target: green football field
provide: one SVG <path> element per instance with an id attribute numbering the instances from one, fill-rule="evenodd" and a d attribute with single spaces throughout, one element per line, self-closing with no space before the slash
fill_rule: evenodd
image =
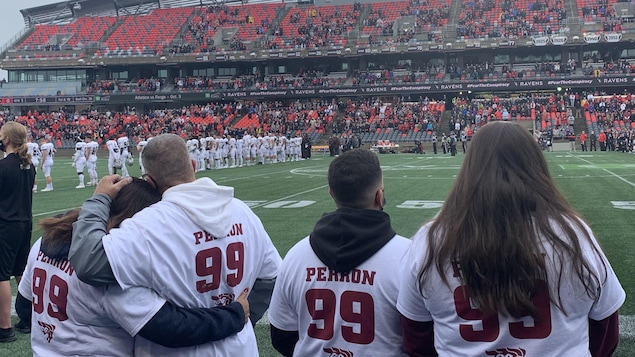
<path id="1" fill-rule="evenodd" d="M 568 200 L 590 224 L 602 246 L 627 293 L 627 300 L 621 311 L 621 341 L 616 356 L 635 356 L 635 289 L 635 278 L 631 272 L 634 266 L 635 238 L 635 154 L 601 152 L 585 153 L 579 152 L 574 153 L 562 152 L 545 153 L 552 175 Z M 210 177 L 220 184 L 235 187 L 235 196 L 249 204 L 260 218 L 283 257 L 292 245 L 310 233 L 316 220 L 324 213 L 336 209 L 328 193 L 326 177 L 330 157 L 317 154 L 310 160 L 202 172 L 196 175 Z M 393 226 L 400 235 L 410 236 L 427 220 L 436 214 L 455 178 L 463 159 L 462 153 L 455 157 L 441 155 L 387 154 L 379 156 L 383 169 L 387 202 L 386 211 L 391 215 Z M 76 189 L 77 179 L 69 157 L 58 155 L 53 169 L 54 191 L 37 193 L 34 197 L 33 211 L 35 223 L 42 218 L 77 207 L 92 194 L 92 188 Z M 31 356 L 28 335 L 19 334 L 19 341 L 0 345 L 0 356 Z M 256 328 L 262 356 L 278 356 L 269 344 L 267 323 L 264 318 Z M 98 163 L 100 176 L 106 173 L 106 160 L 102 158 Z M 139 176 L 140 172 L 136 164 L 131 169 L 131 175 Z M 38 172 L 39 188 L 44 188 L 44 178 Z M 39 237 L 40 231 L 34 230 L 33 241 Z"/>

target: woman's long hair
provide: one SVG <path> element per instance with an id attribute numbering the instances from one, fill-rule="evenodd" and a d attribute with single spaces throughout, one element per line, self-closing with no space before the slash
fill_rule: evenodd
<path id="1" fill-rule="evenodd" d="M 132 182 L 122 188 L 114 199 L 111 204 L 110 215 L 107 226 L 107 231 L 113 228 L 119 227 L 122 221 L 133 216 L 137 212 L 157 202 L 161 199 L 161 194 L 157 191 L 148 183 L 143 180 L 134 177 Z M 60 215 L 43 219 L 38 223 L 44 229 L 43 238 L 48 247 L 55 248 L 71 243 L 73 224 L 78 218 L 80 211 L 78 208 L 65 213 L 64 215 Z"/>
<path id="2" fill-rule="evenodd" d="M 72 238 L 72 225 L 78 218 L 80 210 L 78 209 L 73 209 L 62 215 L 58 215 L 42 219 L 39 223 L 43 231 L 42 238 L 43 242 L 46 242 L 47 246 L 51 248 L 59 248 L 65 245 L 70 245 Z"/>
<path id="3" fill-rule="evenodd" d="M 28 168 L 32 163 L 30 154 L 28 154 L 27 137 L 27 132 L 26 127 L 19 123 L 14 121 L 9 121 L 3 125 L 3 131 L 5 135 L 14 148 L 16 153 L 20 159 L 21 163 L 21 167 L 23 170 Z"/>
<path id="4" fill-rule="evenodd" d="M 429 249 L 418 277 L 422 291 L 427 277 L 432 269 L 436 269 L 445 284 L 449 286 L 448 278 L 445 273 L 450 265 L 460 266 L 459 278 L 465 292 L 484 314 L 497 313 L 511 317 L 536 316 L 537 311 L 532 302 L 539 280 L 546 281 L 550 289 L 550 300 L 565 313 L 559 291 L 563 279 L 579 279 L 589 297 L 596 299 L 600 278 L 594 274 L 583 254 L 580 239 L 591 241 L 582 221 L 555 186 L 540 148 L 529 132 L 520 125 L 506 122 L 493 122 L 484 126 L 475 134 L 460 171 L 441 211 L 431 224 L 428 240 Z M 542 240 L 553 247 L 553 256 L 544 258 Z M 556 277 L 547 276 L 547 262 L 554 264 Z M 547 278 L 554 278 L 555 283 Z"/>

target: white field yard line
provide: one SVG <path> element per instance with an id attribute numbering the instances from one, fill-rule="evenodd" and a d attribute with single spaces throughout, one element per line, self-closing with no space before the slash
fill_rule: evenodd
<path id="1" fill-rule="evenodd" d="M 611 171 L 607 169 L 600 169 L 615 177 L 632 186 L 635 187 L 635 183 L 632 182 L 627 180 L 623 177 L 619 175 L 618 175 Z M 591 165 L 595 165 L 594 163 L 586 159 L 579 157 L 575 155 L 571 155 L 574 157 Z"/>
<path id="2" fill-rule="evenodd" d="M 324 189 L 328 187 L 328 185 L 323 185 L 318 187 L 317 187 L 307 190 L 300 192 L 284 197 L 275 200 L 269 201 L 256 205 L 250 207 L 251 209 L 274 203 L 286 200 L 291 198 L 318 190 Z"/>

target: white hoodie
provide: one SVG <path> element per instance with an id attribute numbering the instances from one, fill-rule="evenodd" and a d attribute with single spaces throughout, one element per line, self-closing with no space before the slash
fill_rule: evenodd
<path id="1" fill-rule="evenodd" d="M 235 299 L 244 288 L 252 288 L 256 279 L 271 279 L 276 277 L 281 261 L 280 257 L 258 217 L 241 201 L 233 197 L 233 188 L 218 185 L 208 178 L 202 178 L 193 182 L 176 186 L 165 191 L 161 201 L 143 210 L 130 219 L 124 221 L 120 228 L 111 230 L 103 239 L 103 245 L 114 274 L 120 286 L 125 289 L 135 286 L 144 286 L 152 289 L 168 300 L 182 307 L 211 307 L 227 304 Z M 247 324 L 239 334 L 220 341 L 195 347 L 176 350 L 153 344 L 138 337 L 134 354 L 151 356 L 170 355 L 188 356 L 203 355 L 226 356 L 258 356 L 255 336 L 251 324 Z"/>

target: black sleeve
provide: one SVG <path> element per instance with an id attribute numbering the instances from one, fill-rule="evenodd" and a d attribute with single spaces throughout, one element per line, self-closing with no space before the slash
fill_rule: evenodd
<path id="1" fill-rule="evenodd" d="M 30 300 L 27 299 L 18 292 L 15 303 L 15 309 L 18 316 L 22 321 L 26 323 L 30 326 L 31 324 L 32 305 Z"/>
<path id="2" fill-rule="evenodd" d="M 286 357 L 292 357 L 294 351 L 295 345 L 299 339 L 299 331 L 287 331 L 281 330 L 270 324 L 270 331 L 272 346 L 281 354 Z"/>
<path id="3" fill-rule="evenodd" d="M 167 301 L 163 306 L 145 326 L 139 331 L 138 335 L 150 341 L 166 347 L 177 348 L 194 346 L 226 338 L 242 330 L 245 324 L 244 311 L 240 303 L 234 302 L 229 305 L 210 308 L 181 308 Z"/>
<path id="4" fill-rule="evenodd" d="M 268 308 L 270 303 L 271 297 L 276 279 L 257 279 L 256 280 L 249 294 L 248 299 L 250 310 L 250 320 L 253 326 L 260 320 Z"/>

